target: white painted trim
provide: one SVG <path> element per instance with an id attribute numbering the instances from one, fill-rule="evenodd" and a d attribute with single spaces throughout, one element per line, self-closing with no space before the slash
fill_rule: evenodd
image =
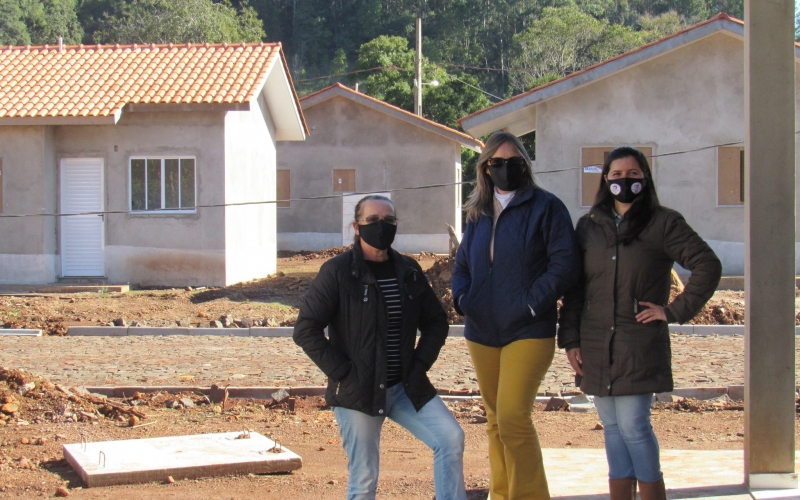
<path id="1" fill-rule="evenodd" d="M 128 157 L 127 164 L 127 186 L 128 196 L 127 209 L 129 213 L 139 215 L 184 214 L 195 214 L 198 203 L 197 195 L 198 191 L 197 186 L 197 179 L 198 163 L 196 155 L 174 155 L 154 154 L 152 155 L 133 155 Z M 181 198 L 180 193 L 181 188 L 180 179 L 180 160 L 187 159 L 192 159 L 194 162 L 194 174 L 193 179 L 194 199 L 195 207 L 184 209 L 139 210 L 132 210 L 132 182 L 131 171 L 132 167 L 131 162 L 134 160 L 145 160 L 145 196 L 147 192 L 147 160 L 153 160 L 158 159 L 161 163 L 161 204 L 164 205 L 165 199 L 165 186 L 164 182 L 165 174 L 165 159 L 177 159 L 179 162 L 178 184 L 179 192 L 178 197 Z"/>
<path id="2" fill-rule="evenodd" d="M 342 239 L 341 233 L 305 232 L 277 232 L 277 246 L 278 250 L 293 251 L 317 251 L 340 246 Z"/>
<path id="3" fill-rule="evenodd" d="M 306 137 L 305 124 L 301 109 L 297 103 L 296 94 L 288 76 L 288 69 L 284 65 L 279 53 L 274 62 L 265 75 L 264 81 L 258 91 L 253 95 L 253 99 L 257 99 L 260 92 L 265 91 L 265 100 L 267 104 L 267 111 L 276 127 L 275 134 L 275 141 L 304 141 Z M 275 73 L 280 67 L 280 76 Z"/>

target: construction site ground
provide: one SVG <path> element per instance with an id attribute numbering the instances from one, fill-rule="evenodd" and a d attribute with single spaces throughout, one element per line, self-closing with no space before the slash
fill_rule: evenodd
<path id="1" fill-rule="evenodd" d="M 0 326 L 45 329 L 46 337 L 0 337 L 0 365 L 7 368 L 0 377 L 0 405 L 17 411 L 0 413 L 0 498 L 52 497 L 60 486 L 77 498 L 281 498 L 306 499 L 343 498 L 346 484 L 346 461 L 332 412 L 320 397 L 297 398 L 293 412 L 285 402 L 230 400 L 224 408 L 195 393 L 130 395 L 125 399 L 98 400 L 96 396 L 81 394 L 80 385 L 162 385 L 311 386 L 324 384 L 324 378 L 289 338 L 199 337 L 63 337 L 70 325 L 105 325 L 117 320 L 149 326 L 206 325 L 216 320 L 231 325 L 257 321 L 267 326 L 292 326 L 303 294 L 322 263 L 335 251 L 308 256 L 297 255 L 280 258 L 278 276 L 225 288 L 134 290 L 128 293 L 34 294 L 0 296 Z M 61 445 L 85 439 L 95 441 L 234 431 L 251 430 L 273 437 L 303 457 L 303 468 L 291 474 L 227 477 L 86 489 L 62 457 Z M 653 424 L 663 449 L 688 450 L 743 449 L 743 415 L 741 401 L 701 402 L 689 400 L 655 404 Z M 672 336 L 677 387 L 709 387 L 743 384 L 743 337 L 676 335 Z M 395 424 L 387 423 L 382 440 L 380 498 L 433 498 L 431 452 Z M 601 448 L 603 441 L 596 413 L 545 412 L 539 404 L 532 416 L 544 448 Z M 479 401 L 447 403 L 466 432 L 465 476 L 471 499 L 485 499 L 488 480 L 484 411 Z M 463 338 L 450 338 L 430 376 L 440 389 L 475 392 L 476 385 Z M 704 323 L 741 324 L 744 318 L 742 292 L 718 292 L 699 318 Z M 429 254 L 418 258 L 447 308 L 450 264 Z M 572 375 L 561 352 L 557 354 L 542 391 L 571 391 Z M 191 398 L 193 407 L 172 403 L 179 398 Z M 32 382 L 35 388 L 19 391 L 24 384 Z"/>

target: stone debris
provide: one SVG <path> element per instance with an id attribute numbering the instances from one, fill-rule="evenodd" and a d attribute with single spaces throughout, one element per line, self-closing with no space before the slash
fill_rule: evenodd
<path id="1" fill-rule="evenodd" d="M 274 403 L 278 404 L 282 403 L 289 398 L 290 394 L 285 390 L 284 389 L 280 389 L 280 390 L 272 394 L 271 396 Z"/>
<path id="2" fill-rule="evenodd" d="M 56 497 L 66 497 L 70 496 L 70 493 L 66 487 L 61 486 L 56 489 L 55 494 Z"/>
<path id="3" fill-rule="evenodd" d="M 547 403 L 544 411 L 569 411 L 570 404 L 564 399 L 555 397 L 551 397 Z"/>

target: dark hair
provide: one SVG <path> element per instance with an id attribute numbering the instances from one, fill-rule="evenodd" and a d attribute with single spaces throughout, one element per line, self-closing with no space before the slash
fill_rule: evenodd
<path id="1" fill-rule="evenodd" d="M 635 199 L 625 216 L 627 222 L 625 231 L 618 236 L 618 242 L 627 245 L 635 241 L 650 221 L 655 211 L 660 205 L 653 180 L 652 173 L 646 157 L 640 150 L 627 146 L 622 146 L 614 149 L 609 153 L 603 164 L 601 179 L 594 206 L 610 213 L 614 206 L 614 199 L 609 189 L 606 179 L 613 161 L 629 157 L 635 158 L 644 175 L 645 185 L 642 194 Z"/>
<path id="2" fill-rule="evenodd" d="M 382 201 L 388 203 L 392 206 L 393 211 L 397 212 L 391 199 L 385 196 L 381 195 L 367 195 L 358 201 L 355 207 L 354 216 L 354 221 L 356 224 L 360 218 L 361 220 L 363 213 L 363 206 L 365 202 L 370 201 Z M 358 244 L 360 240 L 359 234 L 354 234 L 354 244 Z"/>
<path id="3" fill-rule="evenodd" d="M 477 221 L 481 215 L 489 215 L 492 211 L 494 196 L 494 184 L 486 170 L 486 163 L 504 143 L 511 143 L 517 150 L 520 156 L 526 161 L 526 174 L 523 179 L 522 188 L 536 185 L 533 175 L 532 162 L 522 142 L 514 135 L 508 132 L 500 131 L 492 134 L 486 142 L 481 154 L 477 160 L 476 169 L 476 185 L 464 206 L 468 220 Z"/>

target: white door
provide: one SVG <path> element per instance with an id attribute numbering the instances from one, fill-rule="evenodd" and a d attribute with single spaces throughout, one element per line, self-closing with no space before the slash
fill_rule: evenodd
<path id="1" fill-rule="evenodd" d="M 342 198 L 342 216 L 343 220 L 342 233 L 342 246 L 347 246 L 353 244 L 353 238 L 355 233 L 352 225 L 354 221 L 354 215 L 355 207 L 359 200 L 368 195 L 366 194 L 357 194 L 353 195 L 344 195 Z M 391 199 L 391 192 L 382 192 L 380 193 L 370 193 L 384 196 Z"/>
<path id="2" fill-rule="evenodd" d="M 65 277 L 104 277 L 104 216 L 96 213 L 104 211 L 103 178 L 103 159 L 91 158 L 82 159 L 65 159 L 61 161 L 61 214 L 79 214 L 61 216 L 61 233 L 60 244 L 62 260 L 61 275 Z"/>

